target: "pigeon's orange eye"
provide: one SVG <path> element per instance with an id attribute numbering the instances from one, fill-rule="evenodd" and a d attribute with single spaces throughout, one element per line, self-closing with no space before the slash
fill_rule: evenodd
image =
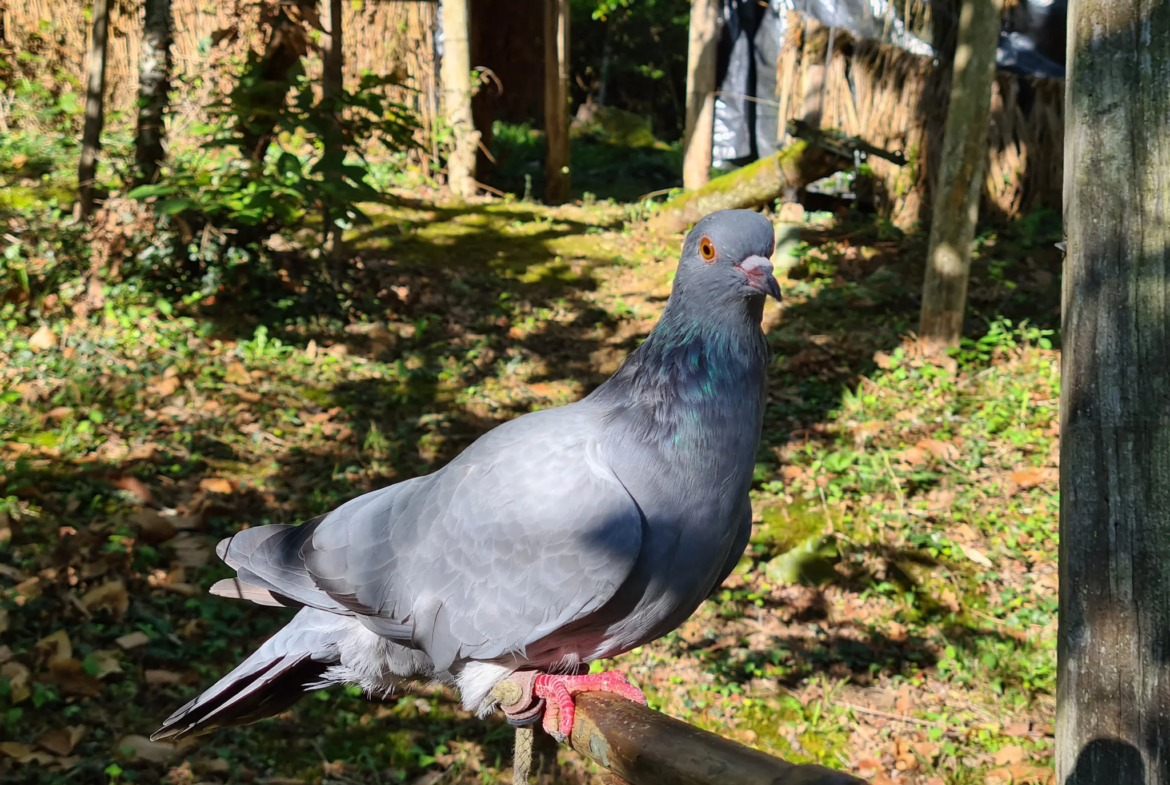
<path id="1" fill-rule="evenodd" d="M 705 261 L 709 263 L 713 261 L 715 257 L 715 248 L 711 240 L 704 236 L 700 241 L 699 250 L 701 256 Z"/>

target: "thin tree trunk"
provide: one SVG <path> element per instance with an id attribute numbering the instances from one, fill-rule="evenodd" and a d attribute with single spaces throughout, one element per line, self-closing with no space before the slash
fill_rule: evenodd
<path id="1" fill-rule="evenodd" d="M 689 25 L 686 110 L 684 141 L 683 182 L 686 189 L 695 189 L 706 185 L 710 178 L 711 169 L 716 85 L 716 58 L 719 15 L 719 0 L 692 0 Z"/>
<path id="2" fill-rule="evenodd" d="M 569 0 L 545 0 L 544 48 L 545 52 L 545 111 L 546 149 L 545 171 L 546 179 L 545 202 L 551 205 L 562 204 L 569 199 L 571 182 L 568 102 L 569 98 Z"/>
<path id="3" fill-rule="evenodd" d="M 88 219 L 93 211 L 94 196 L 93 191 L 97 160 L 100 149 L 100 138 L 104 122 L 104 102 L 109 0 L 94 0 L 92 15 L 92 36 L 87 65 L 87 99 L 80 160 L 78 172 L 79 190 L 79 214 L 82 219 Z"/>
<path id="4" fill-rule="evenodd" d="M 164 158 L 165 120 L 172 67 L 171 46 L 171 0 L 144 0 L 144 20 L 140 53 L 137 131 L 135 151 L 137 168 L 137 182 L 141 184 L 154 182 Z"/>
<path id="5" fill-rule="evenodd" d="M 344 65 L 343 44 L 344 36 L 342 14 L 342 0 L 325 0 L 328 4 L 329 34 L 323 37 L 322 46 L 323 71 L 322 78 L 322 95 L 327 101 L 336 98 L 344 88 Z"/>
<path id="6" fill-rule="evenodd" d="M 1002 0 L 963 0 L 959 21 L 958 38 L 941 160 L 933 198 L 930 236 L 920 322 L 919 337 L 926 354 L 937 355 L 958 344 L 961 336 L 970 266 L 971 253 L 986 165 L 990 102 L 995 73 L 995 57 L 1000 27 Z"/>
<path id="7" fill-rule="evenodd" d="M 1064 218 L 1067 254 L 1063 283 L 1061 436 L 1060 607 L 1056 749 L 1057 782 L 1067 785 L 1170 784 L 1170 510 L 1170 203 L 1170 142 L 1165 121 L 1170 112 L 1170 5 L 1130 0 L 1073 0 L 1069 4 L 1065 121 Z"/>
<path id="8" fill-rule="evenodd" d="M 442 0 L 443 52 L 441 67 L 446 116 L 452 130 L 453 144 L 447 160 L 448 182 L 453 195 L 463 199 L 476 195 L 475 170 L 480 134 L 475 128 L 472 110 L 472 95 L 468 0 Z"/>

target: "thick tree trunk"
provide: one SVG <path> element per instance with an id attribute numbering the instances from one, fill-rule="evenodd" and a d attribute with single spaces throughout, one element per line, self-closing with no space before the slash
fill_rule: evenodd
<path id="1" fill-rule="evenodd" d="M 689 25 L 689 32 L 683 178 L 684 186 L 688 189 L 700 188 L 709 182 L 711 168 L 716 84 L 716 58 L 719 15 L 719 0 L 692 0 Z"/>
<path id="2" fill-rule="evenodd" d="M 144 0 L 144 20 L 140 53 L 137 130 L 135 150 L 137 170 L 136 177 L 139 184 L 155 182 L 160 167 L 165 158 L 165 120 L 172 65 L 171 48 L 171 0 Z"/>
<path id="3" fill-rule="evenodd" d="M 443 83 L 446 118 L 452 130 L 453 144 L 447 162 L 448 182 L 453 195 L 460 198 L 475 196 L 476 188 L 475 175 L 476 157 L 480 134 L 475 128 L 472 112 L 472 94 L 469 31 L 468 0 L 442 0 L 443 50 L 441 73 Z"/>
<path id="4" fill-rule="evenodd" d="M 1067 235 L 1064 292 L 1061 428 L 1060 611 L 1056 748 L 1057 782 L 1067 785 L 1170 784 L 1170 351 L 1170 138 L 1165 127 L 1170 105 L 1170 5 L 1132 0 L 1071 0 L 1069 7 L 1066 101 L 1064 226 Z"/>
<path id="5" fill-rule="evenodd" d="M 343 46 L 344 36 L 342 14 L 342 0 L 326 0 L 328 6 L 329 32 L 322 39 L 322 59 L 323 63 L 322 84 L 322 95 L 327 100 L 336 98 L 344 89 L 344 63 Z"/>
<path id="6" fill-rule="evenodd" d="M 995 57 L 1000 27 L 1002 0 L 963 0 L 941 161 L 934 190 L 930 236 L 920 322 L 919 338 L 927 354 L 937 355 L 958 344 L 961 336 L 973 240 L 986 164 L 991 93 L 995 74 Z"/>
<path id="7" fill-rule="evenodd" d="M 106 58 L 108 27 L 109 0 L 94 0 L 92 16 L 93 21 L 91 43 L 87 63 L 87 95 L 81 154 L 78 172 L 79 190 L 79 212 L 82 219 L 88 219 L 93 211 L 94 195 L 93 191 L 97 160 L 100 149 L 100 138 L 104 123 L 104 98 L 106 75 Z"/>
<path id="8" fill-rule="evenodd" d="M 545 110 L 546 152 L 545 171 L 546 177 L 545 202 L 552 205 L 565 203 L 569 198 L 571 181 L 570 169 L 569 114 L 569 4 L 568 0 L 545 0 L 544 48 L 545 52 Z"/>

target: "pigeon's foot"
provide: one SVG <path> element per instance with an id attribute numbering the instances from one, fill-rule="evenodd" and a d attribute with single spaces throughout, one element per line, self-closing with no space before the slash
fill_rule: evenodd
<path id="1" fill-rule="evenodd" d="M 535 677 L 533 693 L 538 698 L 543 698 L 545 702 L 542 724 L 545 730 L 559 742 L 564 742 L 571 735 L 575 719 L 575 709 L 574 696 L 584 692 L 603 692 L 612 693 L 642 705 L 648 703 L 645 695 L 638 689 L 630 684 L 625 674 L 617 671 L 607 671 L 595 674 L 573 675 L 559 675 L 541 674 Z"/>

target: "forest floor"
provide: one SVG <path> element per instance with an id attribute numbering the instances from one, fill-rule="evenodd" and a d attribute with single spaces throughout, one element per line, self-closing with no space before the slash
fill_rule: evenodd
<path id="1" fill-rule="evenodd" d="M 667 297 L 679 242 L 646 236 L 629 208 L 605 204 L 554 209 L 499 201 L 465 209 L 382 210 L 374 228 L 350 239 L 358 258 L 344 273 L 357 305 L 348 319 L 323 318 L 311 292 L 292 286 L 243 305 L 230 291 L 185 306 L 149 292 L 91 292 L 88 317 L 0 326 L 0 781 L 14 783 L 510 783 L 511 730 L 498 715 L 481 722 L 461 712 L 450 693 L 421 691 L 369 702 L 351 689 L 316 692 L 277 719 L 169 746 L 145 740 L 164 717 L 242 659 L 289 614 L 207 595 L 207 587 L 230 571 L 213 556 L 215 541 L 245 526 L 306 520 L 364 492 L 441 466 L 485 430 L 520 413 L 574 401 L 601 382 L 649 332 Z M 982 236 L 971 289 L 970 340 L 948 368 L 924 364 L 904 339 L 916 322 L 924 242 L 865 224 L 809 228 L 798 279 L 783 281 L 784 304 L 768 306 L 764 325 L 775 354 L 754 496 L 756 528 L 749 552 L 723 590 L 674 634 L 615 660 L 664 712 L 793 761 L 814 761 L 889 785 L 1048 783 L 1052 778 L 1055 669 L 1059 359 L 1052 330 L 1059 322 L 1059 256 L 1032 221 Z M 598 769 L 564 748 L 542 782 L 599 782 Z"/>

